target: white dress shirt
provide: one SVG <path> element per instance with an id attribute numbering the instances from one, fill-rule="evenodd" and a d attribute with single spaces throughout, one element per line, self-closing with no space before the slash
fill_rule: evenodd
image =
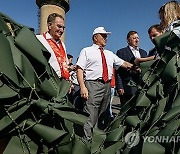
<path id="1" fill-rule="evenodd" d="M 129 46 L 135 58 L 140 58 L 141 56 L 139 50 L 139 48 L 135 49 L 131 46 Z"/>
<path id="2" fill-rule="evenodd" d="M 95 80 L 102 77 L 103 70 L 102 63 L 101 53 L 98 45 L 94 44 L 92 46 L 84 48 L 81 51 L 78 60 L 76 64 L 77 65 L 83 69 L 85 73 L 85 80 Z M 106 61 L 108 68 L 108 74 L 109 80 L 112 78 L 113 66 L 117 69 L 123 64 L 124 60 L 123 60 L 116 55 L 112 52 L 108 50 L 105 50 L 103 51 L 106 59 Z"/>

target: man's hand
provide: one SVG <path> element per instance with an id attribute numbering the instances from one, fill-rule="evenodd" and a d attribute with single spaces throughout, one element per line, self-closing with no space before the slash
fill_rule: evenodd
<path id="1" fill-rule="evenodd" d="M 69 91 L 69 95 L 74 89 L 74 87 L 73 83 L 70 87 Z"/>
<path id="2" fill-rule="evenodd" d="M 126 61 L 124 61 L 124 63 L 120 66 L 128 70 L 130 70 L 133 65 L 133 64 L 130 63 Z"/>
<path id="3" fill-rule="evenodd" d="M 124 89 L 118 89 L 118 91 L 119 95 L 123 95 L 124 93 Z"/>
<path id="4" fill-rule="evenodd" d="M 84 86 L 82 87 L 80 87 L 80 91 L 81 97 L 87 100 L 88 98 L 89 97 L 87 88 Z"/>
<path id="5" fill-rule="evenodd" d="M 139 73 L 141 73 L 141 67 L 140 69 L 139 65 L 133 65 L 133 67 L 131 69 L 132 72 L 136 74 Z"/>
<path id="6" fill-rule="evenodd" d="M 84 74 L 84 72 L 82 68 L 78 66 L 77 67 L 77 79 L 79 83 L 80 89 L 80 91 L 81 97 L 87 100 L 89 96 L 88 94 L 88 90 L 85 85 L 84 78 L 83 72 Z"/>

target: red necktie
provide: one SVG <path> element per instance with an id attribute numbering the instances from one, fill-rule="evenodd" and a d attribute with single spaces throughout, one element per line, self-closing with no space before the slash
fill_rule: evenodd
<path id="1" fill-rule="evenodd" d="M 108 70 L 105 56 L 103 50 L 102 46 L 101 48 L 100 46 L 99 48 L 101 52 L 102 61 L 103 71 L 102 77 L 105 83 L 106 82 L 108 81 Z"/>

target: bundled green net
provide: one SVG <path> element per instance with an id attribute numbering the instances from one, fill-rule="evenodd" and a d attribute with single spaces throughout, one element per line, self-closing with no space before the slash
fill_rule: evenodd
<path id="1" fill-rule="evenodd" d="M 142 81 L 138 86 L 138 90 L 135 96 L 123 106 L 120 113 L 105 131 L 94 129 L 93 134 L 92 141 L 87 141 L 78 134 L 75 126 L 83 126 L 87 119 L 88 115 L 73 108 L 67 97 L 70 84 L 64 80 L 60 80 L 48 62 L 50 55 L 46 49 L 37 39 L 32 29 L 16 22 L 4 14 L 0 13 L 0 107 L 0 153 L 9 154 L 13 153 L 24 154 L 26 153 L 31 154 L 48 153 L 57 154 L 124 154 L 151 154 L 180 153 L 179 149 L 180 145 L 178 138 L 180 134 L 179 130 L 180 126 L 180 65 L 179 57 L 180 49 L 180 39 L 174 31 L 168 32 L 156 38 L 156 47 L 162 58 L 155 61 L 146 62 L 141 64 L 142 74 Z"/>
<path id="2" fill-rule="evenodd" d="M 0 107 L 0 147 L 1 153 L 3 152 L 9 154 L 15 152 L 19 154 L 24 153 L 71 153 L 75 141 L 74 124 L 83 125 L 87 118 L 87 115 L 74 109 L 71 105 L 67 98 L 67 94 L 69 90 L 70 83 L 64 80 L 60 80 L 48 62 L 50 56 L 48 51 L 44 47 L 37 39 L 32 29 L 17 23 L 4 14 L 0 14 L 0 40 L 1 44 L 0 49 L 0 58 L 1 56 L 0 65 Z"/>

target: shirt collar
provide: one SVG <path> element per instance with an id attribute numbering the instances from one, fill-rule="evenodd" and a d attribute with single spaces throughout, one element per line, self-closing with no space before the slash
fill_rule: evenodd
<path id="1" fill-rule="evenodd" d="M 99 46 L 96 44 L 91 45 L 97 49 L 99 49 Z"/>
<path id="2" fill-rule="evenodd" d="M 139 51 L 139 50 L 138 46 L 137 49 L 136 49 L 129 45 L 129 48 L 133 51 Z"/>
<path id="3" fill-rule="evenodd" d="M 52 39 L 52 36 L 48 33 L 50 32 L 46 32 L 45 35 L 46 35 L 46 39 Z M 61 40 L 59 40 L 55 42 L 58 44 L 61 43 Z"/>

